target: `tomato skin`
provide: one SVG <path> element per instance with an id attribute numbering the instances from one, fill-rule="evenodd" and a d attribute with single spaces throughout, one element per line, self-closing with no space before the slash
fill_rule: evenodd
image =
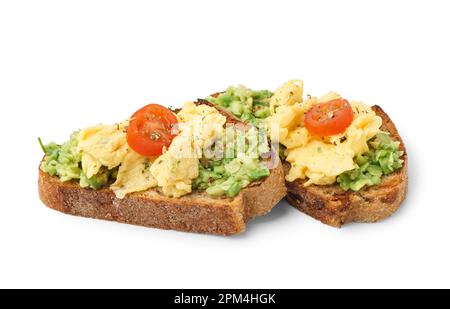
<path id="1" fill-rule="evenodd" d="M 320 136 L 328 136 L 343 133 L 353 120 L 353 111 L 348 101 L 341 98 L 314 105 L 305 115 L 305 126 L 310 134 Z"/>
<path id="2" fill-rule="evenodd" d="M 129 125 L 127 129 L 127 142 L 131 149 L 144 156 L 158 156 L 162 154 L 164 147 L 168 147 L 176 135 L 172 132 L 174 127 L 178 121 L 175 115 L 170 110 L 163 106 L 158 104 L 148 104 L 134 113 L 130 119 Z"/>

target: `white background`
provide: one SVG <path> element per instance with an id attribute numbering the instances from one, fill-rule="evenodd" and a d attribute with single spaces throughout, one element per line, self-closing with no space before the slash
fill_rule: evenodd
<path id="1" fill-rule="evenodd" d="M 450 261 L 449 234 L 450 205 L 448 198 L 450 172 L 448 162 L 450 48 L 448 34 L 450 25 L 448 1 L 167 1 L 0 1 L 0 105 L 1 111 L 0 188 L 0 287 L 137 287 L 160 288 L 215 288 L 444 287 L 449 288 Z M 391 218 L 376 224 L 351 224 L 339 229 L 328 227 L 304 215 L 283 202 L 271 214 L 253 221 L 244 234 L 229 238 L 145 228 L 68 216 L 46 208 L 39 200 L 37 192 L 38 164 L 42 155 L 36 139 L 64 141 L 72 130 L 101 122 L 113 122 L 126 118 L 138 108 L 150 102 L 177 105 L 239 83 L 255 88 L 273 89 L 292 77 L 305 80 L 305 93 L 319 95 L 333 89 L 348 98 L 382 106 L 394 120 L 405 141 L 410 159 L 408 197 L 402 208 Z"/>

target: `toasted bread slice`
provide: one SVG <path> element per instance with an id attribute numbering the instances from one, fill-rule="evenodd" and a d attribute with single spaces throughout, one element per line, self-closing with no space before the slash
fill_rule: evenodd
<path id="1" fill-rule="evenodd" d="M 172 198 L 164 196 L 155 189 L 128 195 L 123 199 L 118 199 L 110 189 L 94 190 L 80 187 L 77 182 L 62 182 L 57 178 L 39 170 L 38 188 L 41 200 L 49 207 L 67 214 L 100 219 L 164 229 L 215 234 L 230 235 L 244 231 L 247 222 L 254 217 L 266 214 L 286 195 L 286 189 L 284 185 L 284 175 L 282 165 L 278 164 L 276 168 L 272 169 L 270 175 L 262 180 L 251 184 L 245 188 L 234 198 L 214 198 L 203 192 L 198 191 L 179 198 Z"/>
<path id="2" fill-rule="evenodd" d="M 405 198 L 407 190 L 407 154 L 402 140 L 394 124 L 385 112 L 378 105 L 371 108 L 382 118 L 383 122 L 381 129 L 390 133 L 391 137 L 395 140 L 400 142 L 400 149 L 404 151 L 403 159 L 404 163 L 402 168 L 389 175 L 383 177 L 380 185 L 364 188 L 357 192 L 351 191 L 344 191 L 338 184 L 322 186 L 315 185 L 304 187 L 303 185 L 306 180 L 297 180 L 293 182 L 286 182 L 288 192 L 287 199 L 290 204 L 301 211 L 322 222 L 331 226 L 338 227 L 348 222 L 375 222 L 383 219 L 389 216 L 397 210 L 402 202 Z M 290 167 L 289 163 L 285 162 L 283 163 L 286 174 Z"/>
<path id="3" fill-rule="evenodd" d="M 106 188 L 98 190 L 94 190 L 87 188 L 81 188 L 77 182 L 61 182 L 58 177 L 50 175 L 40 170 L 38 184 L 40 198 L 46 206 L 67 214 L 157 228 L 191 232 L 227 235 L 237 234 L 245 231 L 246 223 L 254 217 L 264 215 L 271 211 L 287 193 L 284 181 L 284 173 L 282 164 L 278 159 L 277 165 L 270 170 L 270 175 L 259 181 L 253 182 L 236 196 L 232 198 L 222 197 L 214 198 L 203 191 L 195 190 L 190 194 L 177 198 L 164 196 L 157 188 L 141 192 L 132 193 L 121 199 L 117 198 L 112 190 Z M 227 119 L 227 123 L 243 123 L 224 111 L 219 110 Z M 207 104 L 213 106 L 208 101 L 202 100 L 195 104 Z"/>

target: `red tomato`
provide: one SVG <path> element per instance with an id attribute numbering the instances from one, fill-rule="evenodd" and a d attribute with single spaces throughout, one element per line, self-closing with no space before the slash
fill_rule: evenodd
<path id="1" fill-rule="evenodd" d="M 353 112 L 351 107 L 347 100 L 343 99 L 335 99 L 330 101 L 314 105 L 305 115 L 305 126 L 311 135 L 324 136 L 334 135 L 336 134 L 343 133 L 348 126 L 353 122 Z"/>
<path id="2" fill-rule="evenodd" d="M 163 106 L 156 104 L 150 104 L 140 109 L 132 115 L 127 131 L 127 142 L 132 149 L 143 156 L 156 156 L 161 155 L 164 147 L 168 147 L 175 136 L 172 131 L 175 124 L 177 124 L 177 118 L 170 110 Z"/>

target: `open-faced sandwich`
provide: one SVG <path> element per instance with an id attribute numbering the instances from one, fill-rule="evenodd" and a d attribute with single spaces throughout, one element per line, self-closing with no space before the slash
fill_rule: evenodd
<path id="1" fill-rule="evenodd" d="M 253 91 L 243 86 L 231 87 L 224 92 L 207 97 L 206 101 L 227 113 L 232 117 L 259 127 L 265 127 L 269 129 L 272 142 L 280 142 L 280 154 L 284 165 L 288 202 L 303 212 L 329 225 L 338 227 L 347 222 L 374 222 L 385 218 L 397 210 L 406 195 L 407 185 L 407 157 L 404 145 L 394 124 L 383 110 L 378 106 L 369 106 L 361 102 L 349 102 L 336 93 L 331 92 L 319 98 L 309 96 L 303 99 L 303 82 L 299 80 L 291 80 L 279 87 L 273 94 L 267 91 Z"/>
<path id="2" fill-rule="evenodd" d="M 173 111 L 156 104 L 147 105 L 126 120 L 116 124 L 95 126 L 74 132 L 66 143 L 41 145 L 45 155 L 40 165 L 39 180 L 39 191 L 42 201 L 51 208 L 70 214 L 160 228 L 229 235 L 242 232 L 248 219 L 268 213 L 286 194 L 289 203 L 303 212 L 329 225 L 338 227 L 347 222 L 374 222 L 385 218 L 393 213 L 405 198 L 407 187 L 407 157 L 404 145 L 394 124 L 379 106 L 369 106 L 361 102 L 350 102 L 333 91 L 319 98 L 310 96 L 303 98 L 303 81 L 291 80 L 281 86 L 273 93 L 267 90 L 255 91 L 243 86 L 233 87 L 194 102 L 187 102 L 182 109 Z"/>
<path id="3" fill-rule="evenodd" d="M 190 102 L 176 112 L 156 104 L 150 104 L 139 110 L 128 119 L 119 123 L 107 125 L 97 125 L 74 132 L 64 144 L 41 144 L 45 155 L 40 164 L 39 179 L 39 191 L 41 200 L 49 207 L 68 214 L 109 220 L 157 228 L 228 235 L 242 232 L 250 219 L 268 213 L 286 194 L 283 169 L 279 160 L 274 160 L 266 138 L 252 127 L 230 118 L 211 106 Z"/>

